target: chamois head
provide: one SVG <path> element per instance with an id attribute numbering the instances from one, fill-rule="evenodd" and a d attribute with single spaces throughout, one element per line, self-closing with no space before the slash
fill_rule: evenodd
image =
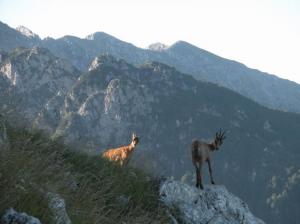
<path id="1" fill-rule="evenodd" d="M 226 137 L 227 136 L 224 136 L 226 131 L 223 131 L 223 133 L 221 128 L 219 131 L 219 132 L 216 133 L 214 141 L 215 149 L 218 150 L 221 145 L 222 145 L 223 141 Z"/>
<path id="2" fill-rule="evenodd" d="M 132 140 L 131 143 L 133 147 L 134 145 L 134 147 L 138 144 L 139 140 L 139 139 L 135 133 L 133 133 L 132 136 Z"/>

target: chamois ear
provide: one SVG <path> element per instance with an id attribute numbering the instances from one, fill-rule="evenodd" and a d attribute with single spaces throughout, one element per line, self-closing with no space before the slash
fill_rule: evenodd
<path id="1" fill-rule="evenodd" d="M 220 139 L 221 143 L 224 142 L 222 141 L 226 139 L 225 133 L 228 131 L 226 130 L 224 131 L 223 132 L 220 136 Z"/>
<path id="2" fill-rule="evenodd" d="M 215 139 L 218 139 L 219 138 L 219 134 L 220 133 L 216 132 L 215 137 Z"/>
<path id="3" fill-rule="evenodd" d="M 136 135 L 133 131 L 132 136 L 132 141 L 135 137 L 136 139 Z"/>
<path id="4" fill-rule="evenodd" d="M 137 136 L 134 132 L 132 135 L 132 142 L 136 143 L 135 144 L 135 145 L 139 143 L 139 137 L 137 137 Z"/>
<path id="5" fill-rule="evenodd" d="M 220 137 L 221 131 L 220 133 L 221 129 L 220 129 L 217 133 L 216 131 L 215 138 L 215 139 L 219 139 Z"/>

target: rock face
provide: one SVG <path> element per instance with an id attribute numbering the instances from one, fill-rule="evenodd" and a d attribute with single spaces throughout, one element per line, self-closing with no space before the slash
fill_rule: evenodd
<path id="1" fill-rule="evenodd" d="M 112 57 L 108 56 L 104 56 L 95 59 L 89 72 L 80 77 L 80 81 L 76 83 L 61 102 L 63 102 L 61 111 L 64 111 L 61 121 L 54 134 L 67 136 L 71 143 L 79 139 L 83 142 L 90 138 L 93 148 L 105 149 L 114 145 L 122 144 L 122 142 L 128 142 L 132 131 L 137 131 L 141 128 L 137 119 L 142 115 L 149 115 L 149 121 L 143 121 L 148 123 L 152 120 L 150 116 L 151 110 L 151 103 L 153 103 L 154 99 L 149 86 L 144 85 L 137 80 L 142 78 L 137 68 L 136 68 L 122 60 L 119 61 Z M 51 124 L 53 123 L 50 119 L 47 123 Z M 42 113 L 40 119 L 44 117 Z"/>
<path id="2" fill-rule="evenodd" d="M 28 119 L 32 120 L 36 117 L 38 112 L 44 107 L 47 107 L 47 103 L 53 98 L 66 92 L 76 81 L 79 75 L 78 70 L 66 61 L 52 55 L 49 50 L 36 47 L 31 49 L 18 48 L 9 54 L 2 54 L 5 55 L 0 63 L 0 77 L 9 83 L 6 88 L 10 95 L 19 96 L 18 107 L 22 108 L 22 114 Z"/>
<path id="3" fill-rule="evenodd" d="M 8 209 L 2 217 L 1 222 L 1 223 L 6 224 L 41 224 L 41 222 L 37 218 L 30 216 L 25 213 L 20 213 L 11 208 L 9 209 Z"/>
<path id="4" fill-rule="evenodd" d="M 184 223 L 193 224 L 264 224 L 264 222 L 253 215 L 246 204 L 240 199 L 227 191 L 225 187 L 215 185 L 209 186 L 205 186 L 205 190 L 201 190 L 183 183 L 175 181 L 165 181 L 160 188 L 160 195 L 165 204 L 170 207 L 177 207 L 180 211 Z"/>

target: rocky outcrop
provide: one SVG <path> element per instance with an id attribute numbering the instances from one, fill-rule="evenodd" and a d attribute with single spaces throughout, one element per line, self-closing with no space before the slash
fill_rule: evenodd
<path id="1" fill-rule="evenodd" d="M 37 42 L 41 40 L 39 36 L 26 27 L 21 25 L 21 26 L 16 27 L 16 30 L 20 32 L 23 35 L 29 38 L 30 39 L 36 39 Z"/>
<path id="2" fill-rule="evenodd" d="M 50 192 L 46 194 L 49 201 L 49 207 L 52 212 L 53 218 L 53 223 L 58 224 L 72 224 L 72 223 L 67 213 L 66 209 L 66 205 L 64 200 L 59 194 Z"/>
<path id="3" fill-rule="evenodd" d="M 168 47 L 168 46 L 162 43 L 156 42 L 157 43 L 150 44 L 148 47 L 149 50 L 156 51 L 163 51 L 167 49 Z"/>
<path id="4" fill-rule="evenodd" d="M 9 208 L 2 217 L 1 222 L 3 224 L 41 224 L 40 220 L 36 218 L 25 213 L 21 213 L 16 211 L 12 208 Z"/>
<path id="5" fill-rule="evenodd" d="M 223 186 L 211 185 L 213 186 L 205 186 L 205 190 L 201 190 L 183 183 L 175 181 L 165 181 L 160 188 L 160 195 L 165 204 L 171 208 L 179 208 L 181 218 L 188 224 L 264 224 L 264 222 L 258 218 L 255 217 L 250 211 L 246 203 L 245 203 L 240 199 L 227 191 L 227 189 Z"/>

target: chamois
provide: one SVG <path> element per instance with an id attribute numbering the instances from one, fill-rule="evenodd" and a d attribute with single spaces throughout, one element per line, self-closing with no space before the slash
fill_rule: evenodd
<path id="1" fill-rule="evenodd" d="M 138 144 L 139 140 L 139 139 L 134 132 L 132 135 L 132 139 L 130 144 L 126 146 L 123 146 L 118 148 L 106 150 L 101 156 L 111 161 L 115 162 L 120 165 L 123 166 L 123 165 L 127 165 L 137 144 Z"/>
<path id="2" fill-rule="evenodd" d="M 209 163 L 208 164 L 209 172 L 210 176 L 211 184 L 215 184 L 214 180 L 213 180 L 211 164 L 210 153 L 216 150 L 218 150 L 221 145 L 222 145 L 223 141 L 226 137 L 225 135 L 224 137 L 225 131 L 223 133 L 221 129 L 220 130 L 220 131 L 215 134 L 215 137 L 212 143 L 208 143 L 201 141 L 197 140 L 193 140 L 192 143 L 191 147 L 192 161 L 196 169 L 196 187 L 198 188 L 205 189 L 203 188 L 202 179 L 202 167 L 205 162 Z"/>

